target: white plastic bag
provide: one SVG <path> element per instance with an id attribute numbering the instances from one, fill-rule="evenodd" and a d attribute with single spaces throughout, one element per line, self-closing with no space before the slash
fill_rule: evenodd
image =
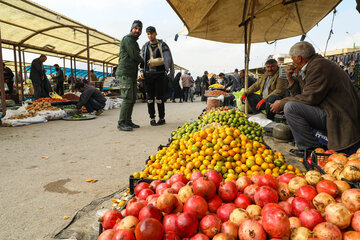
<path id="1" fill-rule="evenodd" d="M 104 110 L 109 110 L 113 108 L 113 103 L 112 99 L 111 99 L 108 97 L 106 97 L 106 101 L 105 105 Z"/>
<path id="2" fill-rule="evenodd" d="M 61 119 L 67 115 L 65 111 L 61 109 L 54 111 L 48 111 L 46 110 L 38 112 L 37 115 L 45 118 L 48 120 L 54 120 Z"/>

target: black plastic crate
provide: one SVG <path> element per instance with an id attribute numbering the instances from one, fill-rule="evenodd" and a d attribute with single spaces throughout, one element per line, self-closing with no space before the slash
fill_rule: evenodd
<path id="1" fill-rule="evenodd" d="M 129 180 L 130 194 L 132 195 L 134 194 L 134 190 L 137 184 L 142 183 L 140 182 L 144 182 L 151 183 L 152 181 L 159 180 L 157 179 L 138 178 L 134 178 L 133 175 L 130 175 Z M 165 182 L 165 180 L 160 180 L 163 182 Z"/>

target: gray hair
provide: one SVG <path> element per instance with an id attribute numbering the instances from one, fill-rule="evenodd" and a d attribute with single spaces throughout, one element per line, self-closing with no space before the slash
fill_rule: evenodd
<path id="1" fill-rule="evenodd" d="M 290 56 L 296 56 L 294 57 L 301 56 L 305 58 L 305 59 L 309 59 L 315 54 L 315 50 L 313 46 L 313 45 L 308 42 L 304 41 L 300 41 L 302 42 L 298 42 L 291 47 L 289 52 Z"/>

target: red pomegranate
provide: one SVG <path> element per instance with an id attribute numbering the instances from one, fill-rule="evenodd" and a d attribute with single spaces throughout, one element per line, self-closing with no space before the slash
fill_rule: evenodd
<path id="1" fill-rule="evenodd" d="M 292 215 L 292 209 L 291 204 L 286 201 L 282 201 L 278 203 L 280 207 L 284 210 L 288 217 L 291 217 Z"/>
<path id="2" fill-rule="evenodd" d="M 169 188 L 172 186 L 166 183 L 161 183 L 157 185 L 155 193 L 160 195 L 160 191 L 163 189 Z"/>
<path id="3" fill-rule="evenodd" d="M 178 192 L 181 188 L 185 186 L 186 185 L 182 182 L 174 182 L 176 183 L 172 184 L 171 188 L 174 189 L 175 193 L 179 193 Z"/>
<path id="4" fill-rule="evenodd" d="M 320 239 L 331 239 L 341 240 L 342 238 L 342 234 L 339 228 L 335 225 L 331 223 L 325 222 L 323 222 L 314 227 L 313 231 L 315 236 L 319 238 Z"/>
<path id="5" fill-rule="evenodd" d="M 205 175 L 207 178 L 215 183 L 216 189 L 219 188 L 220 184 L 223 180 L 222 175 L 217 172 L 214 170 L 209 170 Z"/>
<path id="6" fill-rule="evenodd" d="M 106 230 L 100 234 L 100 237 L 99 235 L 98 240 L 112 240 L 114 233 L 115 235 L 115 230 L 111 229 L 107 229 L 109 230 Z"/>
<path id="7" fill-rule="evenodd" d="M 293 201 L 295 197 L 289 197 L 286 201 L 290 204 L 292 204 L 292 200 Z"/>
<path id="8" fill-rule="evenodd" d="M 360 210 L 360 189 L 355 189 L 355 188 L 353 189 L 345 190 L 341 197 L 342 201 L 342 202 L 346 207 L 348 209 L 353 213 Z"/>
<path id="9" fill-rule="evenodd" d="M 175 214 L 171 214 L 164 216 L 164 217 L 162 222 L 164 227 L 165 232 L 174 231 L 172 232 L 177 232 L 176 223 L 177 215 Z"/>
<path id="10" fill-rule="evenodd" d="M 163 226 L 159 220 L 152 218 L 148 218 L 143 220 L 138 223 L 135 230 L 135 234 L 136 240 L 157 240 L 162 239 L 164 233 L 164 229 Z"/>
<path id="11" fill-rule="evenodd" d="M 224 181 L 226 182 L 221 182 L 221 183 L 218 189 L 218 194 L 221 199 L 225 202 L 229 202 L 233 201 L 236 197 L 238 192 L 237 189 L 236 185 L 233 182 L 229 181 Z"/>
<path id="12" fill-rule="evenodd" d="M 170 187 L 171 188 L 166 188 L 160 189 L 158 194 L 161 195 L 165 193 L 169 193 L 173 194 L 177 193 L 175 191 L 175 189 L 174 189 Z"/>
<path id="13" fill-rule="evenodd" d="M 160 180 L 155 180 L 151 182 L 149 187 L 154 193 L 156 191 L 156 187 L 163 182 Z"/>
<path id="14" fill-rule="evenodd" d="M 203 218 L 208 210 L 208 205 L 206 201 L 203 197 L 196 195 L 194 195 L 187 199 L 184 205 L 183 211 L 185 212 L 189 212 L 193 214 L 199 219 Z"/>
<path id="15" fill-rule="evenodd" d="M 216 234 L 212 240 L 235 240 L 234 238 L 230 236 L 223 233 L 218 233 L 217 236 Z"/>
<path id="16" fill-rule="evenodd" d="M 307 200 L 303 198 L 299 197 L 295 197 L 291 204 L 292 208 L 292 212 L 294 216 L 299 217 L 300 213 L 304 211 L 304 210 L 308 208 L 308 209 L 312 209 L 313 207 L 310 201 Z"/>
<path id="17" fill-rule="evenodd" d="M 290 229 L 290 224 L 289 219 L 285 213 L 284 211 L 273 208 L 271 208 L 266 211 L 262 217 L 262 224 L 264 228 L 265 231 L 271 236 L 276 238 L 280 238 L 284 236 L 289 233 Z"/>
<path id="18" fill-rule="evenodd" d="M 285 212 L 281 206 L 279 204 L 275 203 L 268 203 L 266 204 L 265 204 L 261 210 L 261 215 L 263 216 L 268 209 L 275 208 L 279 210 L 281 210 Z"/>
<path id="19" fill-rule="evenodd" d="M 147 218 L 154 218 L 160 221 L 161 221 L 162 217 L 160 210 L 151 204 L 151 205 L 146 206 L 141 209 L 139 213 L 139 219 L 140 221 Z"/>
<path id="20" fill-rule="evenodd" d="M 179 235 L 184 238 L 188 238 L 196 234 L 198 229 L 199 224 L 198 220 L 196 216 L 190 213 L 186 212 L 182 213 L 180 213 L 177 217 L 176 222 L 176 226 L 178 230 Z"/>
<path id="21" fill-rule="evenodd" d="M 291 179 L 297 176 L 293 175 L 295 174 L 289 173 L 285 173 L 278 177 L 278 181 L 279 183 L 282 182 L 288 184 Z"/>
<path id="22" fill-rule="evenodd" d="M 100 220 L 104 229 L 112 229 L 118 220 L 120 220 L 123 218 L 120 211 L 113 209 L 106 211 L 102 218 Z"/>
<path id="23" fill-rule="evenodd" d="M 170 178 L 166 180 L 165 183 L 169 185 L 170 187 L 171 185 L 171 183 Z"/>
<path id="24" fill-rule="evenodd" d="M 154 192 L 148 188 L 147 189 L 143 189 L 139 192 L 138 197 L 139 198 L 143 200 L 146 200 L 148 196 L 150 196 L 154 194 Z"/>
<path id="25" fill-rule="evenodd" d="M 154 194 L 152 195 L 151 195 L 146 198 L 146 202 L 149 204 L 153 204 L 155 207 L 156 205 L 157 198 L 160 196 L 158 194 Z"/>
<path id="26" fill-rule="evenodd" d="M 145 182 L 140 182 L 142 183 L 137 184 L 134 190 L 135 195 L 138 196 L 138 194 L 139 194 L 141 190 L 145 189 L 149 189 L 150 184 Z"/>
<path id="27" fill-rule="evenodd" d="M 199 233 L 195 235 L 190 238 L 189 240 L 209 240 L 209 239 L 205 234 Z"/>
<path id="28" fill-rule="evenodd" d="M 247 220 L 243 223 L 242 223 L 240 227 L 239 226 L 238 235 L 239 239 L 244 240 L 266 240 L 266 234 L 261 224 L 259 223 L 255 220 L 251 219 L 252 220 Z"/>
<path id="29" fill-rule="evenodd" d="M 278 196 L 277 191 L 272 188 L 268 186 L 262 186 L 258 188 L 255 193 L 254 198 L 256 204 L 262 207 L 266 204 L 269 203 L 277 203 L 278 201 Z"/>
<path id="30" fill-rule="evenodd" d="M 199 178 L 204 176 L 203 175 L 200 171 L 196 171 L 198 172 L 193 172 L 190 177 L 190 181 L 194 182 L 195 181 Z"/>
<path id="31" fill-rule="evenodd" d="M 135 236 L 134 236 L 133 232 L 130 231 L 125 229 L 121 229 L 121 230 L 116 231 L 113 236 L 112 240 L 135 240 Z"/>
<path id="32" fill-rule="evenodd" d="M 126 216 L 130 216 L 131 215 L 137 217 L 140 211 L 144 206 L 145 208 L 145 201 L 139 199 L 133 198 L 127 203 L 126 208 Z"/>
<path id="33" fill-rule="evenodd" d="M 211 199 L 215 194 L 216 192 L 216 187 L 215 183 L 211 180 L 210 180 L 205 176 L 206 177 L 201 177 L 194 182 L 192 188 L 193 186 L 193 188 L 195 195 L 198 195 L 202 197 L 207 200 Z"/>
<path id="34" fill-rule="evenodd" d="M 304 185 L 306 186 L 302 186 L 297 190 L 296 195 L 297 197 L 301 197 L 309 201 L 312 201 L 315 196 L 317 195 L 317 191 L 316 191 L 315 187 L 308 185 Z"/>
<path id="35" fill-rule="evenodd" d="M 156 207 L 161 211 L 167 213 L 171 213 L 173 212 L 179 207 L 180 203 L 175 195 L 170 193 L 167 193 L 163 194 L 158 197 Z"/>
<path id="36" fill-rule="evenodd" d="M 322 180 L 316 185 L 316 189 L 318 193 L 324 192 L 327 193 L 333 197 L 336 198 L 336 196 L 340 193 L 338 188 L 336 184 L 333 182 L 329 180 Z"/>
<path id="37" fill-rule="evenodd" d="M 323 222 L 324 222 L 324 220 L 320 212 L 314 209 L 305 209 L 304 211 L 300 213 L 299 218 L 302 226 L 307 228 L 311 230 L 317 225 Z"/>
<path id="38" fill-rule="evenodd" d="M 200 224 L 200 228 L 201 232 L 205 234 L 207 237 L 212 238 L 218 233 L 220 232 L 221 226 L 221 222 L 220 218 L 216 215 L 214 214 L 210 214 L 201 219 Z"/>
<path id="39" fill-rule="evenodd" d="M 239 208 L 246 209 L 248 206 L 252 204 L 251 199 L 244 194 L 240 193 L 236 198 L 234 202 L 237 208 Z"/>
<path id="40" fill-rule="evenodd" d="M 228 221 L 223 223 L 222 222 L 221 228 L 221 232 L 227 234 L 225 235 L 229 235 L 235 238 L 236 239 L 237 239 L 238 233 L 238 227 L 235 223 Z"/>
<path id="41" fill-rule="evenodd" d="M 208 208 L 210 212 L 215 213 L 216 213 L 217 210 L 222 204 L 223 203 L 221 199 L 218 195 L 215 194 L 209 201 L 208 199 Z"/>
<path id="42" fill-rule="evenodd" d="M 221 206 L 217 209 L 217 214 L 220 219 L 224 222 L 228 221 L 231 213 L 235 208 L 236 210 L 236 205 L 232 203 L 227 203 Z"/>
<path id="43" fill-rule="evenodd" d="M 260 177 L 262 175 L 256 174 L 254 175 L 252 175 L 251 180 L 253 183 L 254 184 L 259 185 Z"/>
<path id="44" fill-rule="evenodd" d="M 246 187 L 252 184 L 252 183 L 251 179 L 245 176 L 242 176 L 236 180 L 236 184 L 238 191 L 243 192 Z"/>
<path id="45" fill-rule="evenodd" d="M 360 232 L 360 211 L 358 211 L 354 213 L 351 224 L 352 228 L 356 231 Z"/>
<path id="46" fill-rule="evenodd" d="M 254 197 L 255 193 L 259 187 L 259 186 L 255 184 L 252 184 L 250 185 L 244 189 L 244 194 L 249 197 L 252 201 L 253 203 L 254 201 Z"/>
<path id="47" fill-rule="evenodd" d="M 169 232 L 165 232 L 164 236 L 162 240 L 181 240 L 180 236 L 174 232 L 170 231 Z"/>
<path id="48" fill-rule="evenodd" d="M 268 186 L 276 190 L 278 189 L 278 180 L 273 176 L 269 174 L 263 174 L 265 175 L 260 175 L 259 182 L 259 186 Z"/>
<path id="49" fill-rule="evenodd" d="M 171 176 L 170 179 L 170 185 L 172 185 L 177 182 L 181 182 L 185 184 L 183 185 L 186 185 L 188 181 L 187 180 L 184 174 L 175 174 Z"/>

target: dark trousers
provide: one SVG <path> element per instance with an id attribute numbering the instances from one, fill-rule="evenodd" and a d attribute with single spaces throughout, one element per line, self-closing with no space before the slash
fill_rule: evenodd
<path id="1" fill-rule="evenodd" d="M 14 82 L 11 80 L 9 80 L 6 82 L 9 90 L 4 92 L 7 92 L 5 93 L 13 94 L 13 86 Z"/>
<path id="2" fill-rule="evenodd" d="M 56 87 L 56 91 L 60 96 L 64 95 L 64 81 L 58 81 Z"/>
<path id="3" fill-rule="evenodd" d="M 159 118 L 162 119 L 165 117 L 165 113 L 164 94 L 164 89 L 165 73 L 160 73 L 162 74 L 145 74 L 145 82 L 147 93 L 147 100 L 148 112 L 150 116 L 151 120 L 152 119 L 156 117 L 155 110 L 155 103 L 156 101 L 158 110 L 159 116 Z"/>
<path id="4" fill-rule="evenodd" d="M 95 99 L 90 97 L 88 101 L 85 105 L 86 108 L 88 113 L 90 113 L 94 111 L 97 111 L 104 108 L 105 104 L 102 104 L 100 103 L 96 100 Z"/>
<path id="5" fill-rule="evenodd" d="M 186 103 L 189 97 L 189 93 L 190 87 L 183 87 L 184 95 L 184 100 Z"/>
<path id="6" fill-rule="evenodd" d="M 265 103 L 261 105 L 260 109 L 257 109 L 256 106 L 259 102 L 260 101 L 263 99 L 262 96 L 255 94 L 249 94 L 247 97 L 249 104 L 254 114 L 260 113 L 263 110 L 267 111 L 266 112 L 266 117 L 271 120 L 274 120 L 275 113 L 271 112 L 270 107 L 270 105 L 276 101 L 281 99 L 282 98 L 276 95 L 271 95 L 266 99 Z"/>

